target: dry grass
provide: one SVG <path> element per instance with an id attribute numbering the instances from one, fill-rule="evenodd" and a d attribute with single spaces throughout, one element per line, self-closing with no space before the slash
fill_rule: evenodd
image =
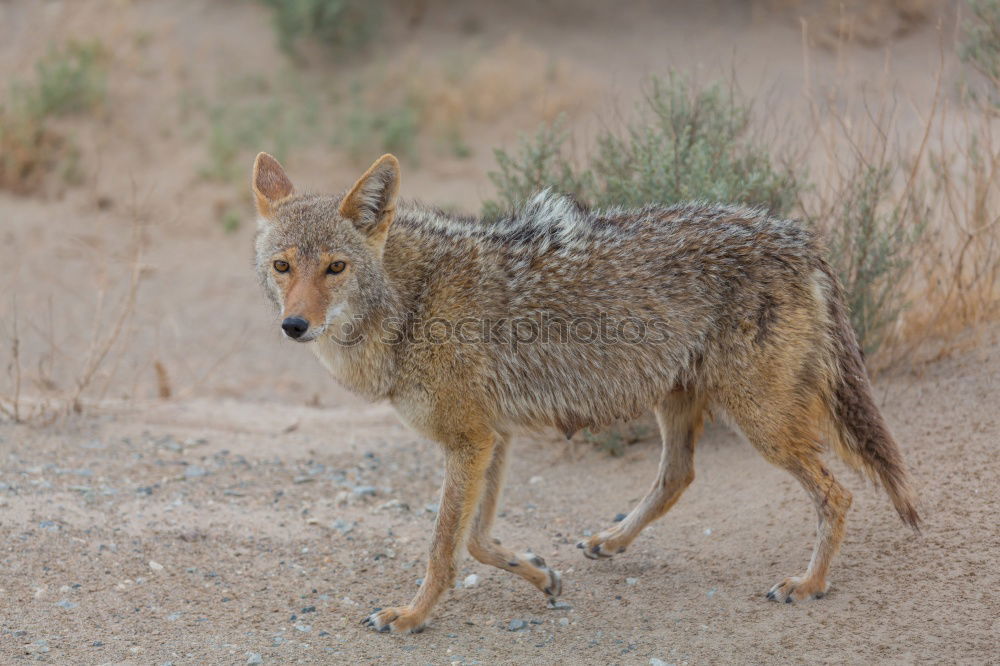
<path id="1" fill-rule="evenodd" d="M 12 323 L 8 345 L 12 352 L 7 371 L 11 390 L 0 394 L 0 414 L 15 422 L 28 422 L 46 424 L 72 413 L 81 413 L 88 398 L 100 399 L 104 397 L 115 379 L 117 366 L 126 352 L 128 324 L 135 313 L 142 276 L 145 218 L 138 206 L 134 204 L 131 219 L 131 236 L 129 253 L 120 277 L 105 275 L 96 288 L 96 300 L 93 310 L 93 323 L 86 351 L 79 355 L 83 360 L 73 375 L 70 388 L 62 391 L 55 389 L 56 383 L 42 379 L 41 384 L 47 384 L 54 390 L 26 401 L 22 393 L 23 368 L 38 364 L 39 372 L 47 365 L 51 368 L 57 353 L 54 342 L 49 350 L 29 365 L 21 354 L 21 332 L 16 301 L 13 307 Z M 116 302 L 109 305 L 109 300 L 114 300 L 114 285 L 123 285 L 124 292 L 118 295 Z"/>
<path id="2" fill-rule="evenodd" d="M 885 89 L 847 111 L 835 103 L 836 91 L 827 99 L 812 99 L 813 151 L 820 152 L 821 176 L 799 204 L 804 215 L 826 231 L 835 255 L 848 263 L 840 269 L 850 292 L 852 279 L 874 281 L 865 290 L 871 301 L 852 305 L 869 347 L 880 351 L 868 360 L 873 370 L 938 358 L 967 343 L 960 333 L 1000 316 L 1000 142 L 996 135 L 997 116 L 990 104 L 968 95 L 949 96 L 944 81 L 945 57 L 943 48 L 934 97 L 927 106 L 912 106 L 922 119 L 919 129 L 903 132 L 897 124 L 901 101 Z M 894 250 L 856 235 L 843 242 L 859 209 L 857 191 L 869 191 L 870 217 L 881 226 L 881 237 L 895 243 Z M 896 267 L 880 275 L 864 272 L 866 256 L 889 252 L 885 260 Z M 871 320 L 859 308 L 872 308 Z"/>
<path id="3" fill-rule="evenodd" d="M 960 109 L 953 112 L 959 117 L 948 132 L 946 122 L 940 124 L 928 165 L 919 175 L 920 185 L 925 190 L 928 202 L 928 216 L 935 221 L 918 262 L 919 281 L 915 286 L 920 305 L 903 319 L 901 338 L 910 346 L 930 341 L 936 358 L 952 351 L 950 341 L 957 341 L 959 333 L 1000 316 L 1000 141 L 996 135 L 996 119 L 988 113 L 975 113 Z"/>
<path id="4" fill-rule="evenodd" d="M 0 189 L 6 190 L 19 194 L 29 194 L 40 190 L 49 174 L 67 157 L 72 149 L 62 135 L 51 129 L 45 123 L 34 117 L 17 115 L 0 108 Z"/>

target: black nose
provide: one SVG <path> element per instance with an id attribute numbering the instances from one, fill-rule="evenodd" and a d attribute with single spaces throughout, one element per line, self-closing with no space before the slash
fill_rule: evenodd
<path id="1" fill-rule="evenodd" d="M 309 322 L 303 318 L 294 316 L 284 319 L 281 326 L 284 331 L 289 337 L 297 339 L 303 335 L 309 328 Z"/>

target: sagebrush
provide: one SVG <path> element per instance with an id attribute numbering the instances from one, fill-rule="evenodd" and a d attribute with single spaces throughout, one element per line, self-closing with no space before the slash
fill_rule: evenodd
<path id="1" fill-rule="evenodd" d="M 292 56 L 298 56 L 298 43 L 304 39 L 312 39 L 335 52 L 362 47 L 372 39 L 377 31 L 383 3 L 378 0 L 262 0 L 274 13 L 273 19 L 280 47 Z"/>
<path id="2" fill-rule="evenodd" d="M 1000 0 L 967 0 L 966 5 L 971 12 L 971 17 L 965 21 L 958 50 L 961 60 L 970 65 L 988 80 L 989 95 L 994 104 L 1000 104 L 1000 99 L 997 95 L 997 87 L 1000 83 Z"/>
<path id="3" fill-rule="evenodd" d="M 0 108 L 0 188 L 24 194 L 34 192 L 42 187 L 48 174 L 63 165 L 63 175 L 72 176 L 76 151 L 70 139 L 52 127 L 52 118 L 91 112 L 103 105 L 106 94 L 106 73 L 107 53 L 98 42 L 72 42 L 60 49 L 53 49 L 36 64 L 34 78 L 12 83 Z"/>
<path id="4" fill-rule="evenodd" d="M 568 148 L 569 138 L 560 122 L 542 128 L 534 138 L 523 140 L 518 154 L 513 156 L 502 150 L 495 151 L 498 170 L 489 174 L 497 189 L 498 199 L 484 203 L 487 216 L 523 201 L 529 193 L 547 187 L 569 194 L 592 206 L 639 206 L 652 202 L 668 204 L 693 200 L 720 201 L 763 207 L 776 214 L 788 213 L 796 199 L 804 177 L 797 171 L 778 163 L 751 122 L 753 106 L 741 98 L 734 89 L 718 84 L 703 87 L 673 72 L 666 79 L 653 78 L 635 119 L 620 130 L 604 130 L 598 134 L 595 147 L 576 164 Z"/>

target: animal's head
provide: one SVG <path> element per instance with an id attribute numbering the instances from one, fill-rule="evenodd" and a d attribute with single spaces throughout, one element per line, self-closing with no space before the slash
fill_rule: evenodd
<path id="1" fill-rule="evenodd" d="M 388 154 L 378 159 L 344 196 L 323 196 L 298 194 L 280 164 L 268 154 L 262 152 L 256 158 L 253 170 L 252 187 L 259 216 L 256 249 L 257 272 L 265 291 L 281 310 L 281 327 L 286 336 L 301 342 L 314 340 L 340 321 L 347 321 L 378 305 L 384 278 L 382 270 L 382 253 L 394 215 L 400 176 L 398 159 Z"/>

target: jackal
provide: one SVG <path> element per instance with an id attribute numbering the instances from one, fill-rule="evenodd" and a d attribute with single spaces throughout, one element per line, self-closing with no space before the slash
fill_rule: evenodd
<path id="1" fill-rule="evenodd" d="M 491 537 L 512 432 L 554 426 L 567 435 L 653 410 L 664 442 L 658 473 L 648 493 L 625 519 L 577 544 L 591 560 L 621 554 L 647 525 L 668 511 L 694 478 L 693 452 L 705 415 L 726 416 L 767 460 L 793 474 L 811 497 L 819 517 L 818 540 L 806 573 L 781 580 L 767 592 L 768 599 L 789 602 L 824 596 L 828 567 L 840 544 L 851 495 L 832 475 L 820 456 L 827 441 L 850 466 L 864 472 L 884 488 L 903 521 L 918 529 L 915 497 L 900 451 L 876 405 L 840 285 L 813 234 L 796 223 L 747 208 L 704 204 L 590 211 L 559 195 L 543 191 L 506 216 L 493 220 L 462 218 L 399 201 L 400 165 L 391 154 L 379 158 L 344 195 L 298 194 L 278 161 L 262 152 L 254 164 L 252 186 L 259 215 L 255 265 L 264 290 L 281 311 L 281 328 L 290 339 L 307 343 L 340 384 L 368 399 L 391 401 L 404 422 L 444 447 L 446 472 L 426 575 L 410 605 L 378 610 L 362 621 L 380 631 L 420 631 L 441 594 L 453 584 L 463 543 L 475 559 L 524 577 L 553 603 L 561 591 L 560 575 L 535 554 L 517 554 Z"/>

